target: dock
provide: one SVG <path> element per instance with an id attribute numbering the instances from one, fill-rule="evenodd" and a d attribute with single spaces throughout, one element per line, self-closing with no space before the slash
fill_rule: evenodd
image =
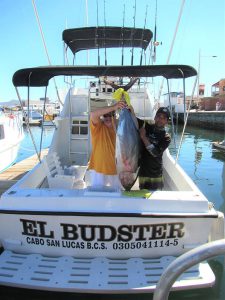
<path id="1" fill-rule="evenodd" d="M 203 111 L 197 110 L 195 111 L 191 111 L 189 112 L 187 124 L 192 126 L 196 126 L 207 129 L 215 129 L 220 131 L 224 131 L 225 129 L 225 111 Z M 178 118 L 179 122 L 183 123 L 184 119 L 184 114 L 182 113 L 178 113 Z M 176 119 L 176 115 L 175 113 L 175 117 Z"/>
<path id="2" fill-rule="evenodd" d="M 3 193 L 13 185 L 29 171 L 39 162 L 39 160 L 36 154 L 23 160 L 13 165 L 9 168 L 0 174 L 0 196 Z M 48 153 L 48 149 L 44 149 L 43 148 L 41 157 L 42 157 Z"/>

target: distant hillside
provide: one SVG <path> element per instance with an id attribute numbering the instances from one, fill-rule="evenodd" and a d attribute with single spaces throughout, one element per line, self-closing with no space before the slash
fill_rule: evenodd
<path id="1" fill-rule="evenodd" d="M 19 100 L 13 100 L 6 102 L 0 101 L 0 106 L 13 106 L 20 105 L 20 104 Z"/>

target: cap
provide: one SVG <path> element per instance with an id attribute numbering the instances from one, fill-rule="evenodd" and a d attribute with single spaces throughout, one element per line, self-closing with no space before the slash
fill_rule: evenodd
<path id="1" fill-rule="evenodd" d="M 168 120 L 170 116 L 170 113 L 167 107 L 161 107 L 157 110 L 156 115 L 160 113 L 165 114 Z"/>

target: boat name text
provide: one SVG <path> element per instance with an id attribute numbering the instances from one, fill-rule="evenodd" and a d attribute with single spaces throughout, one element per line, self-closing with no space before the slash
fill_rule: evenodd
<path id="1" fill-rule="evenodd" d="M 180 222 L 174 223 L 146 224 L 134 225 L 130 225 L 124 224 L 117 227 L 110 225 L 101 225 L 79 224 L 74 224 L 60 223 L 61 233 L 60 239 L 65 240 L 74 241 L 81 240 L 87 242 L 97 241 L 98 242 L 108 242 L 115 241 L 120 242 L 139 241 L 143 241 L 165 239 L 170 239 L 181 238 L 185 235 L 184 227 L 184 223 Z M 22 235 L 33 237 L 55 239 L 55 233 L 53 230 L 49 230 L 47 222 L 41 221 L 32 220 L 24 219 L 19 219 L 22 224 Z"/>

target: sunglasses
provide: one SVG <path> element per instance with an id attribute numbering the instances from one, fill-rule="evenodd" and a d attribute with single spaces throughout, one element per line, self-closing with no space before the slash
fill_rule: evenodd
<path id="1" fill-rule="evenodd" d="M 103 115 L 104 118 L 110 117 L 114 117 L 115 115 L 115 113 L 113 111 L 112 113 L 108 113 Z"/>

